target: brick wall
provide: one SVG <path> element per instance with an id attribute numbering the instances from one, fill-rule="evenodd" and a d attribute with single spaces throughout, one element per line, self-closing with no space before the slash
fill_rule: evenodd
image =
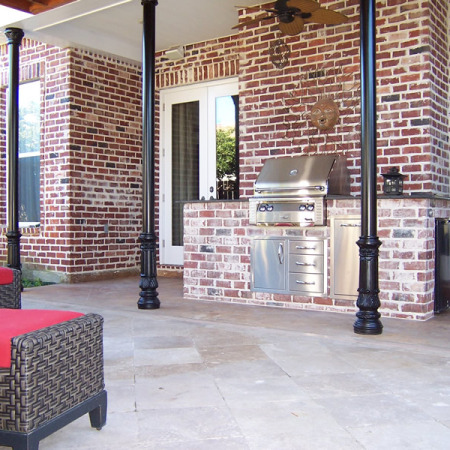
<path id="1" fill-rule="evenodd" d="M 346 2 L 354 5 L 340 10 L 351 17 L 351 22 L 339 26 L 326 28 L 309 24 L 299 36 L 281 37 L 275 21 L 265 21 L 259 26 L 244 28 L 240 35 L 242 42 L 240 66 L 241 94 L 241 115 L 240 119 L 242 150 L 241 155 L 241 195 L 246 196 L 252 195 L 254 181 L 266 157 L 319 152 L 347 153 L 353 181 L 353 190 L 357 192 L 359 156 L 359 116 L 358 43 L 356 2 Z M 340 107 L 340 119 L 337 125 L 327 132 L 320 132 L 311 125 L 310 112 L 313 105 L 320 99 L 325 97 L 333 99 Z M 287 66 L 279 70 L 271 63 L 269 50 L 279 38 L 291 49 Z M 248 13 L 258 14 L 255 9 L 249 9 Z M 336 6 L 325 1 L 324 6 Z"/>
<path id="2" fill-rule="evenodd" d="M 449 126 L 450 118 L 450 77 L 450 38 L 449 34 L 450 20 L 450 10 L 449 1 L 443 0 L 434 2 L 430 2 L 430 16 L 429 20 L 430 26 L 429 44 L 430 60 L 429 80 L 430 86 L 430 100 L 431 104 L 430 123 L 431 165 L 438 169 L 433 171 L 434 184 L 438 186 L 441 193 L 450 194 L 449 177 L 450 173 L 449 168 L 450 146 L 449 148 L 450 130 Z"/>
<path id="3" fill-rule="evenodd" d="M 157 55 L 156 72 L 156 85 L 158 89 L 161 89 L 210 81 L 236 76 L 238 75 L 240 53 L 239 40 L 233 35 L 208 41 L 185 46 L 185 57 L 178 61 L 173 61 L 166 58 L 163 52 Z"/>
<path id="4" fill-rule="evenodd" d="M 21 253 L 25 272 L 34 270 L 41 279 L 76 281 L 112 274 L 136 272 L 139 260 L 139 248 L 138 237 L 141 231 L 141 83 L 139 67 L 120 63 L 112 59 L 75 50 L 64 50 L 35 43 L 25 39 L 20 51 L 21 81 L 40 79 L 42 92 L 41 191 L 41 223 L 39 229 L 22 230 Z M 7 82 L 6 62 L 2 59 L 2 102 Z M 2 224 L 7 221 L 2 208 Z M 2 147 L 5 141 L 5 133 L 2 133 Z M 2 58 L 6 58 L 7 52 L 3 51 Z"/>
<path id="5" fill-rule="evenodd" d="M 142 153 L 141 128 L 141 86 L 140 71 L 138 67 L 119 63 L 114 60 L 81 52 L 72 52 L 71 57 L 71 82 L 72 108 L 70 151 L 71 156 L 70 193 L 73 218 L 71 234 L 77 244 L 73 246 L 73 271 L 77 273 L 88 271 L 115 271 L 135 268 L 138 261 L 138 237 L 141 231 L 141 157 Z"/>
<path id="6" fill-rule="evenodd" d="M 345 153 L 349 161 L 353 193 L 359 193 L 360 142 L 359 35 L 359 0 L 347 0 L 346 2 L 322 1 L 322 6 L 341 11 L 351 19 L 347 23 L 337 26 L 308 25 L 299 36 L 281 38 L 291 50 L 288 66 L 278 70 L 270 61 L 269 49 L 280 36 L 274 21 L 265 21 L 261 24 L 244 28 L 239 36 L 242 42 L 240 64 L 241 98 L 241 195 L 251 196 L 255 179 L 266 157 L 317 152 Z M 377 3 L 377 63 L 379 192 L 382 185 L 381 173 L 386 173 L 390 167 L 397 166 L 405 175 L 405 190 L 448 194 L 449 128 L 449 71 L 448 2 L 444 0 L 435 2 L 390 0 Z M 324 97 L 330 97 L 340 106 L 340 122 L 329 132 L 319 131 L 311 125 L 310 112 L 315 102 Z M 241 17 L 245 20 L 258 14 L 256 9 L 247 9 Z"/>

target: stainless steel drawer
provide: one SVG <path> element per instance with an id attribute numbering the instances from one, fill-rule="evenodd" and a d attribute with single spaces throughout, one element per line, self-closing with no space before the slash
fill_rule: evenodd
<path id="1" fill-rule="evenodd" d="M 294 273 L 289 273 L 289 289 L 290 291 L 306 293 L 323 293 L 324 287 L 324 278 L 323 274 L 316 274 Z"/>
<path id="2" fill-rule="evenodd" d="M 323 255 L 314 255 L 294 254 L 289 255 L 289 272 L 310 273 L 324 273 L 324 264 Z"/>
<path id="3" fill-rule="evenodd" d="M 289 254 L 294 254 L 320 255 L 324 254 L 324 240 L 303 240 L 299 241 L 293 240 L 289 240 Z"/>

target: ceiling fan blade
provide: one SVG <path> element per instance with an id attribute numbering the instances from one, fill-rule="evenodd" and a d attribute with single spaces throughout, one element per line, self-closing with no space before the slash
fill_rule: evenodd
<path id="1" fill-rule="evenodd" d="M 260 17 L 253 19 L 249 19 L 251 20 L 244 21 L 232 27 L 232 29 L 236 29 L 244 27 L 248 25 L 250 25 L 258 23 L 264 20 L 272 19 L 274 17 L 272 16 L 260 16 Z"/>
<path id="2" fill-rule="evenodd" d="M 298 8 L 301 12 L 307 13 L 311 13 L 314 11 L 318 10 L 320 7 L 319 3 L 315 1 L 311 0 L 288 0 L 287 2 L 287 6 L 290 7 Z"/>
<path id="3" fill-rule="evenodd" d="M 279 28 L 283 34 L 293 36 L 298 34 L 303 30 L 304 26 L 304 20 L 300 17 L 295 17 L 295 19 L 289 23 L 285 23 L 280 21 L 279 26 Z"/>
<path id="4" fill-rule="evenodd" d="M 335 11 L 322 8 L 320 8 L 311 13 L 311 17 L 305 19 L 305 22 L 312 23 L 326 24 L 335 25 L 341 24 L 347 21 L 348 17 L 340 13 Z"/>

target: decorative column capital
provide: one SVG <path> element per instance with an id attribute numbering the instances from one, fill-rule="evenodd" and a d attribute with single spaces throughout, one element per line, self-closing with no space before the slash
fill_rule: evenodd
<path id="1" fill-rule="evenodd" d="M 23 37 L 24 37 L 24 33 L 22 29 L 16 28 L 7 28 L 4 33 L 7 39 L 7 43 L 9 44 L 13 44 L 20 45 Z"/>

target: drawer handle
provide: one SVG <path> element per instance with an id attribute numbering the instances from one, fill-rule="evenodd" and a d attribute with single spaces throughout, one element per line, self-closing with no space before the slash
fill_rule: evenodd
<path id="1" fill-rule="evenodd" d="M 342 224 L 339 226 L 344 227 L 359 227 L 362 225 L 359 223 L 355 224 L 351 223 L 345 223 L 347 224 Z"/>
<path id="2" fill-rule="evenodd" d="M 303 285 L 315 285 L 315 282 L 308 282 L 296 280 L 296 284 Z"/>
<path id="3" fill-rule="evenodd" d="M 296 249 L 301 250 L 314 250 L 317 248 L 313 247 L 297 246 L 296 245 Z"/>
<path id="4" fill-rule="evenodd" d="M 298 266 L 310 266 L 314 267 L 317 265 L 313 263 L 308 263 L 300 262 L 296 261 L 295 264 Z"/>

